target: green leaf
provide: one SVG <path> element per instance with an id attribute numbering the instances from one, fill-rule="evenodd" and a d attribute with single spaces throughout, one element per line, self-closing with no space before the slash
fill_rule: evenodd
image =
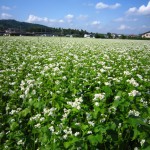
<path id="1" fill-rule="evenodd" d="M 117 96 L 120 96 L 121 97 L 123 92 L 122 91 L 118 91 Z"/>
<path id="2" fill-rule="evenodd" d="M 45 126 L 41 128 L 41 131 L 44 133 L 48 133 L 49 131 L 48 127 L 46 126 Z"/>
<path id="3" fill-rule="evenodd" d="M 101 133 L 106 133 L 106 128 L 103 128 L 102 126 L 98 126 L 94 128 L 94 132 L 96 133 L 100 132 Z"/>
<path id="4" fill-rule="evenodd" d="M 71 146 L 75 145 L 76 142 L 80 140 L 79 139 L 75 137 L 73 137 L 71 141 L 67 142 L 64 143 L 65 148 L 69 148 Z"/>
<path id="5" fill-rule="evenodd" d="M 19 125 L 17 122 L 13 122 L 10 126 L 10 130 L 14 131 L 16 129 L 20 126 Z"/>
<path id="6" fill-rule="evenodd" d="M 39 137 L 39 139 L 42 143 L 46 143 L 49 139 L 46 133 L 43 134 L 42 133 Z"/>
<path id="7" fill-rule="evenodd" d="M 89 142 L 93 145 L 97 145 L 98 143 L 97 137 L 93 135 L 89 135 L 88 138 Z"/>
<path id="8" fill-rule="evenodd" d="M 144 123 L 142 119 L 140 118 L 132 118 L 130 117 L 128 121 L 128 123 L 135 127 L 139 126 L 137 125 L 142 125 L 150 129 L 150 126 L 148 124 Z"/>
<path id="9" fill-rule="evenodd" d="M 70 141 L 68 142 L 64 142 L 64 146 L 65 148 L 69 148 L 72 144 Z"/>
<path id="10" fill-rule="evenodd" d="M 95 135 L 90 135 L 89 134 L 88 139 L 92 145 L 97 145 L 98 143 L 102 143 L 103 139 L 103 135 L 101 134 L 97 134 L 94 136 Z"/>
<path id="11" fill-rule="evenodd" d="M 113 93 L 110 87 L 108 86 L 103 86 L 102 89 L 106 94 L 106 97 L 108 97 L 112 95 Z"/>
<path id="12" fill-rule="evenodd" d="M 88 125 L 83 125 L 82 124 L 81 129 L 84 131 L 89 128 Z"/>
<path id="13" fill-rule="evenodd" d="M 60 110 L 60 107 L 59 103 L 56 103 L 55 106 L 57 109 L 58 110 Z"/>
<path id="14" fill-rule="evenodd" d="M 110 129 L 115 130 L 116 126 L 116 124 L 111 122 Z"/>
<path id="15" fill-rule="evenodd" d="M 103 139 L 103 135 L 101 134 L 97 134 L 96 137 L 98 142 L 101 143 L 102 143 Z"/>
<path id="16" fill-rule="evenodd" d="M 113 102 L 113 106 L 118 107 L 118 106 L 121 102 L 118 100 L 117 100 Z"/>
<path id="17" fill-rule="evenodd" d="M 19 113 L 19 117 L 25 117 L 32 111 L 28 108 L 26 108 Z"/>
<path id="18" fill-rule="evenodd" d="M 150 146 L 147 146 L 147 147 L 142 150 L 150 150 Z"/>
<path id="19" fill-rule="evenodd" d="M 100 113 L 100 108 L 99 107 L 95 107 L 94 109 L 93 116 L 95 120 L 98 116 L 99 111 Z"/>
<path id="20" fill-rule="evenodd" d="M 138 136 L 139 134 L 140 136 L 140 132 L 136 129 L 134 129 L 134 135 L 132 139 L 133 140 L 135 140 Z"/>
<path id="21" fill-rule="evenodd" d="M 95 135 L 90 135 L 89 134 L 88 139 L 92 145 L 97 145 L 98 143 L 102 143 L 103 139 L 103 135 L 101 134 L 97 134 Z"/>
<path id="22" fill-rule="evenodd" d="M 95 133 L 100 132 L 100 129 L 102 128 L 96 127 L 95 126 L 94 131 Z"/>

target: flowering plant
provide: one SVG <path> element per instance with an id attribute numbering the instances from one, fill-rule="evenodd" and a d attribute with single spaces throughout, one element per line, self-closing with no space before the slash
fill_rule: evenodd
<path id="1" fill-rule="evenodd" d="M 150 141 L 150 104 L 149 99 L 150 91 L 149 64 L 150 46 L 148 41 L 133 41 L 85 39 L 74 39 L 62 38 L 61 42 L 58 38 L 52 38 L 40 37 L 40 42 L 34 37 L 0 37 L 0 54 L 1 58 L 0 63 L 0 111 L 1 115 L 0 130 L 0 149 L 30 149 L 38 150 L 53 149 L 51 150 L 70 149 L 111 149 L 149 149 Z"/>

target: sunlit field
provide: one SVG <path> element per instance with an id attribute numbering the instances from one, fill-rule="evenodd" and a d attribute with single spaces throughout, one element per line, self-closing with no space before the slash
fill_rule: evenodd
<path id="1" fill-rule="evenodd" d="M 67 149 L 72 150 L 148 150 L 150 149 L 150 41 L 145 41 L 97 39 L 52 37 L 0 37 L 0 150 L 63 150 Z"/>

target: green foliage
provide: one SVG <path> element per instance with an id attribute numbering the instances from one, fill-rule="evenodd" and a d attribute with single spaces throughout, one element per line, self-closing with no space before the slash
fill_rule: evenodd
<path id="1" fill-rule="evenodd" d="M 104 39 L 105 38 L 104 34 L 100 34 L 96 33 L 95 36 L 95 38 L 100 38 Z"/>
<path id="2" fill-rule="evenodd" d="M 150 112 L 149 91 L 150 87 L 149 80 L 150 46 L 148 41 L 108 40 L 65 38 L 47 38 L 41 37 L 38 39 L 35 37 L 0 37 L 0 44 L 0 115 L 0 149 L 25 149 L 56 150 L 67 149 L 74 150 L 79 149 L 90 150 L 100 149 L 104 150 L 111 149 L 135 149 L 135 148 L 148 150 L 150 143 Z"/>
<path id="3" fill-rule="evenodd" d="M 16 122 L 13 122 L 10 126 L 10 130 L 13 131 L 15 131 L 19 126 L 20 125 Z"/>
<path id="4" fill-rule="evenodd" d="M 25 22 L 21 22 L 14 20 L 10 19 L 8 20 L 4 19 L 6 20 L 0 20 L 0 30 L 3 31 L 4 31 L 10 28 L 14 29 L 19 32 L 26 35 L 33 35 L 28 33 L 25 34 L 25 32 L 29 32 L 31 33 L 35 32 L 37 36 L 38 35 L 43 35 L 47 33 L 47 34 L 52 36 L 53 35 L 62 36 L 69 35 L 73 35 L 75 37 L 84 37 L 84 33 L 85 34 L 89 33 L 85 30 L 71 29 L 66 29 L 58 28 L 48 27 L 43 25 L 30 23 Z"/>
<path id="5" fill-rule="evenodd" d="M 101 134 L 96 134 L 98 135 L 90 135 L 89 134 L 88 139 L 92 145 L 92 146 L 96 146 L 98 143 L 102 143 L 103 137 Z"/>

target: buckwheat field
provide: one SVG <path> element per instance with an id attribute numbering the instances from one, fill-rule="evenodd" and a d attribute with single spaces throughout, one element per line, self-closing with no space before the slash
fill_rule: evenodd
<path id="1" fill-rule="evenodd" d="M 0 150 L 64 150 L 66 149 L 73 150 L 150 150 L 150 41 L 116 40 L 76 38 L 42 37 L 0 37 Z"/>

